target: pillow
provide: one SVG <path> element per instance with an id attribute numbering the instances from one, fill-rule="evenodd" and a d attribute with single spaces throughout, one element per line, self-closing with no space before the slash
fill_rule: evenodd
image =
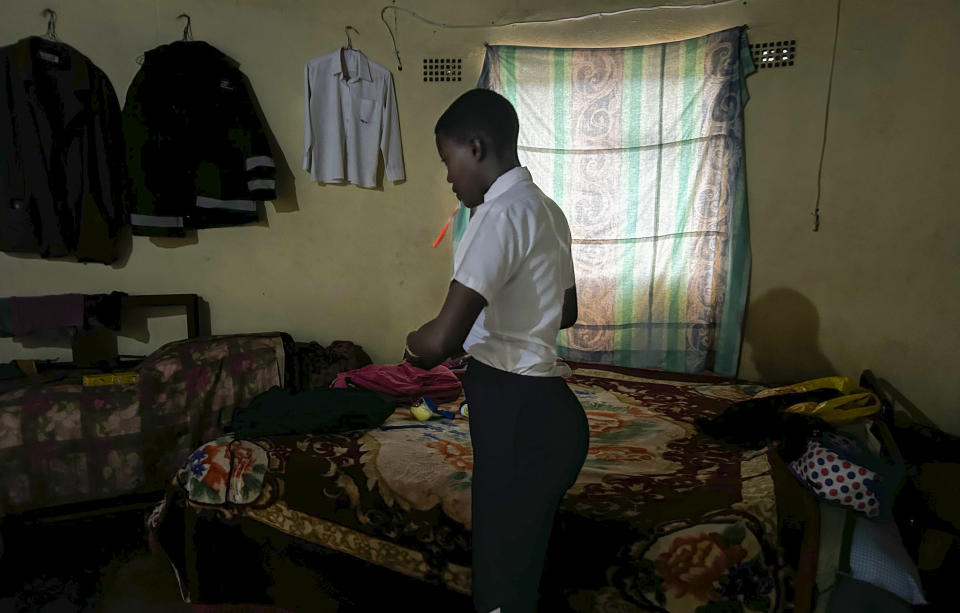
<path id="1" fill-rule="evenodd" d="M 847 521 L 855 521 L 850 549 L 850 573 L 853 578 L 870 583 L 891 593 L 914 605 L 926 604 L 917 570 L 910 557 L 901 539 L 898 528 L 892 518 L 880 521 L 868 521 L 861 518 L 849 517 Z"/>
<path id="2" fill-rule="evenodd" d="M 823 500 L 839 504 L 863 513 L 869 517 L 877 517 L 881 512 L 881 493 L 879 485 L 882 478 L 878 473 L 848 459 L 848 455 L 829 447 L 822 439 L 810 439 L 805 453 L 791 463 L 789 467 L 792 474 Z"/>
<path id="3" fill-rule="evenodd" d="M 259 498 L 264 488 L 264 480 L 268 465 L 267 450 L 251 441 L 235 440 L 231 434 L 206 443 L 191 454 L 177 474 L 176 479 L 191 501 L 204 504 L 221 505 L 226 503 L 241 504 L 251 504 Z"/>
<path id="4" fill-rule="evenodd" d="M 806 451 L 789 465 L 791 472 L 824 501 L 842 505 L 863 513 L 869 517 L 886 516 L 892 509 L 895 495 L 906 474 L 906 467 L 889 463 L 869 451 L 864 444 L 857 439 L 839 432 L 828 432 L 817 438 L 809 439 Z"/>
<path id="5" fill-rule="evenodd" d="M 829 432 L 824 434 L 822 439 L 827 447 L 836 451 L 849 461 L 876 473 L 879 477 L 876 487 L 879 494 L 880 515 L 885 516 L 892 510 L 896 496 L 906 479 L 908 470 L 905 464 L 895 464 L 882 457 L 869 449 L 867 443 L 860 439 L 841 432 Z M 864 435 L 873 439 L 870 427 L 866 427 Z"/>

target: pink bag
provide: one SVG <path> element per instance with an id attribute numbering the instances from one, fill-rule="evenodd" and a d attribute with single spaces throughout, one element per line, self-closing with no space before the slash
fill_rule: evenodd
<path id="1" fill-rule="evenodd" d="M 456 399 L 460 395 L 461 387 L 459 379 L 446 367 L 439 365 L 429 370 L 423 370 L 404 362 L 398 365 L 388 365 L 372 364 L 359 369 L 339 373 L 330 387 L 343 388 L 352 385 L 386 393 L 400 402 L 411 403 L 423 396 L 428 396 L 437 403 Z"/>

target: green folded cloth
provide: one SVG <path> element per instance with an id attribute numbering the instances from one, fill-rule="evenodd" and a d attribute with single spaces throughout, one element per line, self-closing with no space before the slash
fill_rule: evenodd
<path id="1" fill-rule="evenodd" d="M 393 412 L 396 404 L 390 397 L 365 389 L 318 389 L 292 394 L 276 386 L 254 398 L 246 408 L 237 409 L 231 423 L 232 430 L 239 439 L 248 439 L 269 435 L 302 434 L 374 429 L 382 425 Z"/>

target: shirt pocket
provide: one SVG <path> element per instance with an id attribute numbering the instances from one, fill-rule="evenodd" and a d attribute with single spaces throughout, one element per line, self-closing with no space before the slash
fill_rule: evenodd
<path id="1" fill-rule="evenodd" d="M 359 118 L 362 123 L 367 124 L 372 123 L 374 117 L 375 107 L 375 102 L 373 99 L 361 98 L 359 108 Z"/>

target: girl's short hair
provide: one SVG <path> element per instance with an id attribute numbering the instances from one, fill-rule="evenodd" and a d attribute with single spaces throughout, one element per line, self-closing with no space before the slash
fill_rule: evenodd
<path id="1" fill-rule="evenodd" d="M 435 126 L 435 134 L 442 135 L 466 144 L 475 138 L 483 138 L 497 154 L 508 154 L 516 148 L 519 128 L 518 116 L 512 104 L 503 96 L 491 90 L 477 88 L 469 91 L 456 99 L 440 117 Z"/>

